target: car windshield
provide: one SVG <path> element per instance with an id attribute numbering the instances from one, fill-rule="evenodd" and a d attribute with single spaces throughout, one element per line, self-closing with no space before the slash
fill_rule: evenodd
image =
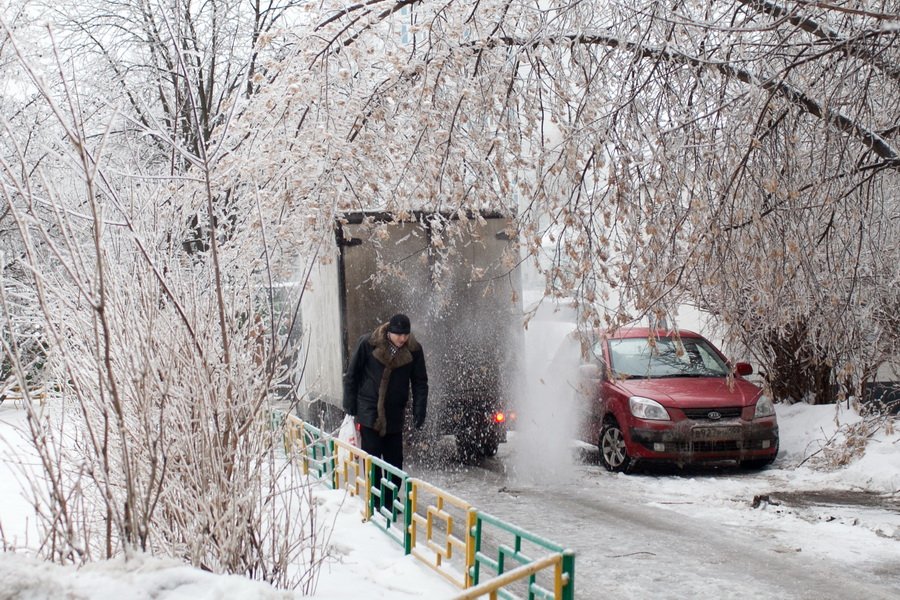
<path id="1" fill-rule="evenodd" d="M 657 338 L 652 342 L 645 338 L 634 338 L 609 340 L 611 366 L 618 376 L 629 378 L 705 377 L 726 377 L 729 373 L 728 366 L 708 342 L 699 338 L 666 338 Z"/>

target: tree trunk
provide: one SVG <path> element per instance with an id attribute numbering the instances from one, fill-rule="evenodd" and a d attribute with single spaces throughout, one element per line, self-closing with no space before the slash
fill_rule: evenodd
<path id="1" fill-rule="evenodd" d="M 830 404 L 836 401 L 835 387 L 831 385 L 832 367 L 826 362 L 825 355 L 810 338 L 806 321 L 797 321 L 794 325 L 784 330 L 771 331 L 767 337 L 766 344 L 771 351 L 772 361 L 766 374 L 767 382 L 776 400 L 790 403 L 804 401 L 814 404 Z"/>

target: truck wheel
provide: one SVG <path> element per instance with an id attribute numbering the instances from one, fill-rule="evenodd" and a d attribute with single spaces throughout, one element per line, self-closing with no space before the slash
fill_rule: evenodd
<path id="1" fill-rule="evenodd" d="M 478 463 L 483 456 L 482 444 L 475 437 L 461 436 L 457 435 L 457 452 L 460 462 L 467 465 L 473 465 Z"/>
<path id="2" fill-rule="evenodd" d="M 631 468 L 633 463 L 632 459 L 628 454 L 623 432 L 617 422 L 613 421 L 606 421 L 603 425 L 600 432 L 599 448 L 601 461 L 603 465 L 608 471 L 628 473 Z"/>
<path id="3" fill-rule="evenodd" d="M 484 456 L 488 457 L 492 457 L 496 455 L 498 451 L 499 442 L 495 441 L 485 443 L 482 447 L 482 452 Z"/>

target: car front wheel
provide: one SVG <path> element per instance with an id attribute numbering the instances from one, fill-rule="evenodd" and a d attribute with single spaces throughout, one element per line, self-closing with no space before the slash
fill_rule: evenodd
<path id="1" fill-rule="evenodd" d="M 601 461 L 603 465 L 608 471 L 615 472 L 628 472 L 633 462 L 628 453 L 623 432 L 616 422 L 606 422 L 601 429 L 599 445 Z"/>

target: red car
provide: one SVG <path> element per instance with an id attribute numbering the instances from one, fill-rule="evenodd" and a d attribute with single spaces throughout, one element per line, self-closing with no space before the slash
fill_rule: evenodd
<path id="1" fill-rule="evenodd" d="M 688 331 L 673 332 L 634 328 L 607 335 L 599 333 L 591 347 L 592 363 L 581 367 L 582 400 L 586 402 L 581 434 L 582 440 L 599 446 L 602 464 L 610 471 L 627 472 L 639 462 L 660 461 L 680 464 L 732 460 L 747 468 L 762 468 L 773 462 L 778 450 L 778 429 L 773 403 L 758 387 L 743 378 L 753 372 L 748 362 L 732 365 L 713 344 L 698 334 Z"/>

